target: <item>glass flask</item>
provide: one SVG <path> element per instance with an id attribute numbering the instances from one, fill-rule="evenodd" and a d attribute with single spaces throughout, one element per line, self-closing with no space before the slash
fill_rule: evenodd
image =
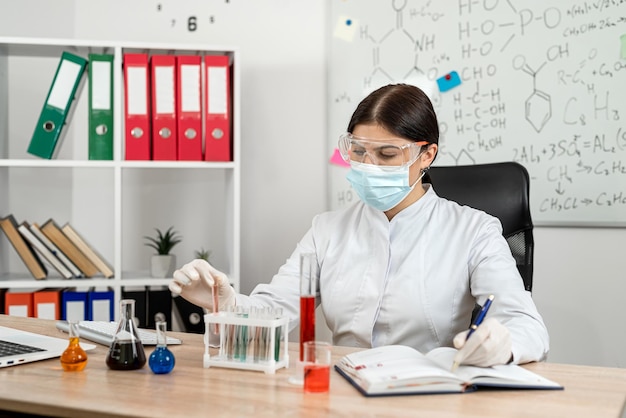
<path id="1" fill-rule="evenodd" d="M 173 353 L 167 348 L 166 329 L 167 322 L 159 321 L 156 324 L 157 344 L 155 350 L 151 353 L 148 361 L 150 369 L 156 374 L 167 374 L 173 370 L 175 363 L 175 358 Z"/>
<path id="2" fill-rule="evenodd" d="M 109 349 L 106 359 L 106 363 L 109 368 L 115 370 L 133 370 L 142 368 L 146 362 L 146 357 L 143 345 L 140 339 L 137 329 L 133 320 L 135 312 L 135 300 L 131 299 L 124 299 L 120 301 L 120 318 L 114 339 Z"/>
<path id="3" fill-rule="evenodd" d="M 68 321 L 69 325 L 69 344 L 65 351 L 61 354 L 60 360 L 62 367 L 65 371 L 82 371 L 86 366 L 88 358 L 87 353 L 82 348 L 79 343 L 79 336 L 78 321 Z"/>

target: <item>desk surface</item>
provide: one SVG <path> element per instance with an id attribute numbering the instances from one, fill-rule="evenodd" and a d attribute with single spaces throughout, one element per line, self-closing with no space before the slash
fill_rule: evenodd
<path id="1" fill-rule="evenodd" d="M 331 391 L 326 394 L 304 394 L 302 389 L 288 383 L 298 349 L 297 344 L 290 343 L 291 369 L 280 369 L 274 376 L 252 371 L 244 371 L 213 367 L 206 369 L 202 367 L 203 344 L 201 335 L 170 333 L 183 339 L 183 345 L 170 347 L 176 358 L 176 366 L 170 375 L 154 375 L 147 365 L 138 371 L 112 371 L 104 364 L 108 348 L 100 345 L 89 353 L 88 365 L 83 372 L 64 372 L 57 359 L 0 369 L 0 409 L 30 413 L 71 417 L 128 416 L 168 417 L 219 416 L 242 416 L 263 417 L 294 416 L 335 417 L 374 416 L 485 417 L 489 416 L 526 417 L 536 416 L 589 417 L 618 417 L 626 396 L 626 369 L 543 363 L 530 364 L 525 367 L 565 386 L 563 391 L 492 390 L 463 394 L 429 395 L 365 398 L 335 371 L 331 372 Z M 51 321 L 0 315 L 0 325 L 66 338 Z M 333 351 L 334 361 L 353 349 L 337 346 Z M 152 349 L 147 347 L 147 356 Z"/>

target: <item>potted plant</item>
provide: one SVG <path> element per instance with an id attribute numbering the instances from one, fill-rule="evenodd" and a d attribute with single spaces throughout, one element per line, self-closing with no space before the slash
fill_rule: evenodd
<path id="1" fill-rule="evenodd" d="M 181 238 L 171 225 L 164 233 L 156 227 L 157 237 L 143 236 L 146 241 L 145 245 L 154 249 L 158 252 L 151 257 L 151 276 L 157 278 L 164 278 L 172 276 L 176 265 L 176 256 L 170 253 L 170 252 L 174 246 L 181 242 L 182 236 Z"/>
<path id="2" fill-rule="evenodd" d="M 210 258 L 211 252 L 210 250 L 205 250 L 202 246 L 200 249 L 195 251 L 194 254 L 195 258 L 198 259 L 202 259 L 208 262 L 210 262 Z"/>

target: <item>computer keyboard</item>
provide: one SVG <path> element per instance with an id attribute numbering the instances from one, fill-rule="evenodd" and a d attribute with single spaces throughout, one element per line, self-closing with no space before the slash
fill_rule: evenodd
<path id="1" fill-rule="evenodd" d="M 113 342 L 118 325 L 116 322 L 98 321 L 79 321 L 79 335 L 81 339 L 85 339 L 105 345 L 109 345 Z M 138 328 L 138 335 L 143 345 L 157 345 L 156 332 L 153 330 Z M 56 327 L 65 332 L 69 332 L 69 325 L 67 321 L 56 321 Z M 182 344 L 181 340 L 177 338 L 166 336 L 168 345 Z"/>
<path id="2" fill-rule="evenodd" d="M 20 344 L 8 341 L 0 340 L 0 357 L 7 357 L 15 355 L 31 353 L 36 352 L 45 351 L 44 349 L 27 345 Z"/>

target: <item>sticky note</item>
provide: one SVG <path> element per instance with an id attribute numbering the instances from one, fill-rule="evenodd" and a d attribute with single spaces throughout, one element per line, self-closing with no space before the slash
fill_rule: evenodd
<path id="1" fill-rule="evenodd" d="M 341 155 L 341 154 L 338 148 L 335 148 L 334 152 L 330 159 L 330 163 L 336 165 L 343 167 L 350 167 L 350 164 L 345 161 Z"/>
<path id="2" fill-rule="evenodd" d="M 451 72 L 437 79 L 437 84 L 439 88 L 440 92 L 444 92 L 456 87 L 461 84 L 461 79 L 456 71 L 451 71 Z"/>
<path id="3" fill-rule="evenodd" d="M 337 21 L 334 32 L 333 36 L 348 42 L 352 42 L 354 38 L 356 31 L 357 26 L 358 26 L 356 21 L 346 16 L 340 16 Z"/>
<path id="4" fill-rule="evenodd" d="M 622 59 L 626 59 L 626 34 L 622 34 L 620 38 L 621 44 L 620 58 Z"/>

